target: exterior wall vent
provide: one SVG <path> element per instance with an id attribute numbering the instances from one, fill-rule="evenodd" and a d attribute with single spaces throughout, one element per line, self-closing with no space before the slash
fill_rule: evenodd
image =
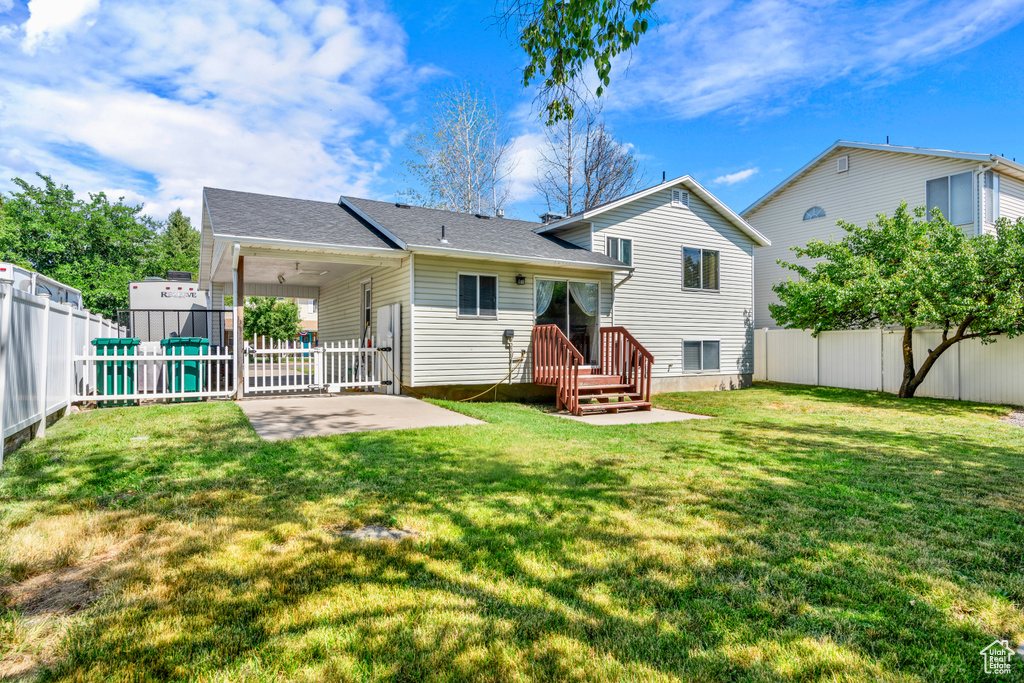
<path id="1" fill-rule="evenodd" d="M 842 173 L 848 171 L 849 167 L 849 159 L 848 155 L 844 155 L 837 158 L 837 173 Z"/>
<path id="2" fill-rule="evenodd" d="M 689 193 L 679 189 L 673 189 L 671 192 L 671 204 L 675 206 L 689 206 Z"/>

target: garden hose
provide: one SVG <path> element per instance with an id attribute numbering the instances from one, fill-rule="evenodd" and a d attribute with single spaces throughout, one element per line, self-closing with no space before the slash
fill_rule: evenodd
<path id="1" fill-rule="evenodd" d="M 468 402 L 480 397 L 496 388 L 512 375 L 518 365 L 523 362 L 525 355 L 514 362 L 512 367 L 504 377 L 496 383 L 482 392 L 469 398 L 461 399 L 455 402 Z M 388 361 L 385 354 L 379 349 L 375 349 L 391 373 L 397 383 L 405 390 L 420 398 L 424 398 L 423 395 L 402 383 Z"/>

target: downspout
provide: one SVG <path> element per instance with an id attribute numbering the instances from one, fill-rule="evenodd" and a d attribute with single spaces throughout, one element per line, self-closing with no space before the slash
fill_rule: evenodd
<path id="1" fill-rule="evenodd" d="M 976 205 L 975 228 L 975 236 L 979 236 L 983 234 L 984 218 L 985 214 L 983 176 L 984 173 L 998 165 L 999 161 L 995 159 L 987 166 L 983 166 L 979 164 L 976 174 Z"/>
<path id="2" fill-rule="evenodd" d="M 632 278 L 635 271 L 630 270 L 627 276 L 617 284 L 614 284 L 612 288 L 611 317 L 612 326 L 615 327 L 615 293 L 618 288 Z"/>

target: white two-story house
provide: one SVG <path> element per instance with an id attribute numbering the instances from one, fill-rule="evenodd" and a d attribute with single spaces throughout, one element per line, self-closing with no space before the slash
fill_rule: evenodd
<path id="1" fill-rule="evenodd" d="M 845 232 L 835 224 L 840 220 L 864 226 L 882 212 L 890 216 L 903 200 L 911 207 L 939 208 L 944 216 L 973 236 L 993 231 L 1000 216 L 1014 220 L 1024 214 L 1024 165 L 999 155 L 841 141 L 839 140 L 742 212 L 746 221 L 772 241 L 771 245 L 757 250 L 755 265 L 755 327 L 777 327 L 767 307 L 778 300 L 772 286 L 795 275 L 776 263 L 780 259 L 791 262 L 796 258 L 790 248 L 805 245 L 812 239 L 841 239 Z"/>

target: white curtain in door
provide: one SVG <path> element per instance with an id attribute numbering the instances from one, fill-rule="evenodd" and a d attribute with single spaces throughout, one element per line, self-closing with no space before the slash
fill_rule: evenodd
<path id="1" fill-rule="evenodd" d="M 595 283 L 569 282 L 569 290 L 574 300 L 587 316 L 593 317 L 597 315 L 598 311 L 599 293 L 599 286 Z"/>
<path id="2" fill-rule="evenodd" d="M 539 316 L 545 313 L 550 305 L 553 297 L 556 282 L 548 280 L 538 280 L 536 282 L 536 315 Z"/>

